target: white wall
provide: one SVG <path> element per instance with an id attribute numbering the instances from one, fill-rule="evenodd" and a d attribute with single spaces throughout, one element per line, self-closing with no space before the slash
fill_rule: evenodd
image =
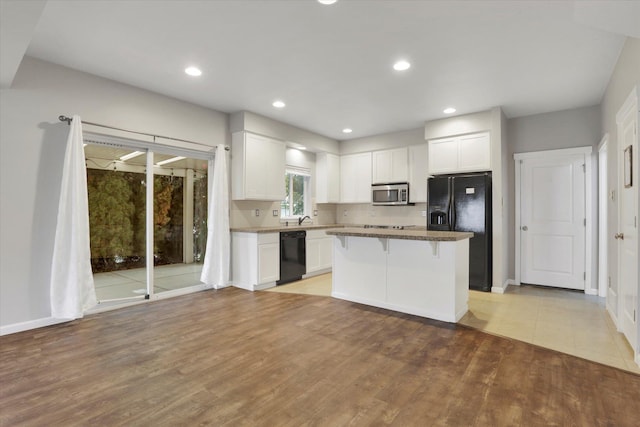
<path id="1" fill-rule="evenodd" d="M 306 146 L 309 151 L 316 152 L 322 151 L 337 154 L 339 149 L 337 141 L 276 120 L 247 111 L 243 111 L 232 114 L 230 118 L 230 130 L 232 133 L 243 130 L 288 142 L 292 142 Z"/>
<path id="2" fill-rule="evenodd" d="M 508 225 L 509 232 L 508 247 L 508 278 L 515 278 L 515 213 L 515 162 L 513 156 L 516 153 L 534 152 L 539 151 L 592 146 L 594 153 L 597 153 L 597 147 L 602 135 L 600 123 L 600 106 L 587 107 L 510 119 L 507 124 L 508 155 L 507 164 L 507 197 L 510 202 Z M 593 237 L 597 240 L 597 202 L 597 162 L 593 162 L 592 182 L 587 184 L 591 189 L 593 204 L 592 216 L 593 220 Z M 592 288 L 597 288 L 597 256 L 593 256 L 592 269 Z M 596 255 L 597 241 L 593 240 L 594 253 L 591 255 Z"/>
<path id="3" fill-rule="evenodd" d="M 26 57 L 19 68 L 11 89 L 2 90 L 0 102 L 0 326 L 49 317 L 49 280 L 64 151 L 69 126 L 58 121 L 58 116 L 78 114 L 85 120 L 135 130 L 195 141 L 213 145 L 220 143 L 229 144 L 228 115 L 122 84 L 35 59 Z"/>
<path id="4" fill-rule="evenodd" d="M 360 138 L 353 139 L 340 142 L 340 155 L 352 154 L 361 152 L 376 151 L 401 147 L 421 144 L 425 143 L 424 132 L 424 127 L 420 128 L 404 131 L 390 133 Z"/>
<path id="5" fill-rule="evenodd" d="M 616 115 L 634 86 L 640 87 L 640 39 L 628 37 L 626 41 L 605 92 L 601 104 L 601 117 L 602 135 L 609 134 L 608 160 L 608 176 L 609 194 L 612 190 L 616 192 L 616 200 L 608 199 L 608 268 L 611 286 L 617 293 L 618 287 L 618 242 L 612 238 L 614 233 L 618 232 L 618 208 L 617 204 L 618 162 L 618 154 L 623 147 L 619 147 L 616 122 Z M 617 316 L 617 302 L 608 300 L 607 305 L 613 312 L 614 316 Z M 638 298 L 636 312 L 640 314 L 640 300 Z M 640 361 L 640 353 L 636 353 L 636 361 Z M 638 342 L 640 342 L 640 327 L 638 333 Z M 638 283 L 639 293 L 640 295 L 640 283 Z"/>

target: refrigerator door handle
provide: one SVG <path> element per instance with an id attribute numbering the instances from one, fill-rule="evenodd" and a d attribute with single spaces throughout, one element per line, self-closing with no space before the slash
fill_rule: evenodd
<path id="1" fill-rule="evenodd" d="M 449 178 L 449 219 L 449 231 L 455 231 L 456 215 L 455 207 L 454 188 L 454 178 Z"/>

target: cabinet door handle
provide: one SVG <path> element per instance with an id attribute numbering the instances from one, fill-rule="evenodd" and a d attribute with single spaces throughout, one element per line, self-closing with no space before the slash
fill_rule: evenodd
<path id="1" fill-rule="evenodd" d="M 614 236 L 615 240 L 616 239 L 624 240 L 624 234 L 622 233 L 616 233 Z"/>
<path id="2" fill-rule="evenodd" d="M 521 229 L 523 231 L 527 231 L 528 229 L 529 228 L 525 225 L 526 226 L 522 226 Z"/>

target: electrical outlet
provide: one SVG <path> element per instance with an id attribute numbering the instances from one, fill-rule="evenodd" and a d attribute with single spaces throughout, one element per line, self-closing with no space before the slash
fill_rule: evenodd
<path id="1" fill-rule="evenodd" d="M 427 216 L 427 212 L 428 211 L 425 210 L 421 211 L 421 215 L 422 217 L 426 217 Z"/>
<path id="2" fill-rule="evenodd" d="M 260 209 L 255 209 L 254 212 L 256 217 L 259 217 L 260 215 Z"/>
<path id="3" fill-rule="evenodd" d="M 348 216 L 348 211 L 346 210 L 343 211 L 343 216 L 346 217 Z"/>
<path id="4" fill-rule="evenodd" d="M 273 216 L 275 217 L 279 216 L 279 211 L 277 210 L 273 210 L 272 213 Z"/>
<path id="5" fill-rule="evenodd" d="M 316 217 L 318 216 L 318 210 L 314 210 L 313 212 L 313 216 Z"/>

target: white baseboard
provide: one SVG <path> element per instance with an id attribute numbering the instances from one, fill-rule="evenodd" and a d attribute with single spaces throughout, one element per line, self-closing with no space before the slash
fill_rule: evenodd
<path id="1" fill-rule="evenodd" d="M 491 287 L 491 292 L 494 293 L 502 294 L 506 291 L 508 286 L 511 285 L 516 285 L 515 280 L 511 279 L 507 279 L 504 283 L 502 287 L 494 286 Z"/>
<path id="2" fill-rule="evenodd" d="M 38 319 L 7 325 L 0 327 L 0 336 L 16 333 L 24 331 L 53 325 L 66 322 L 71 321 L 70 319 L 59 319 L 51 317 Z"/>
<path id="3" fill-rule="evenodd" d="M 598 289 L 585 289 L 585 294 L 590 295 L 594 295 L 598 296 Z"/>

